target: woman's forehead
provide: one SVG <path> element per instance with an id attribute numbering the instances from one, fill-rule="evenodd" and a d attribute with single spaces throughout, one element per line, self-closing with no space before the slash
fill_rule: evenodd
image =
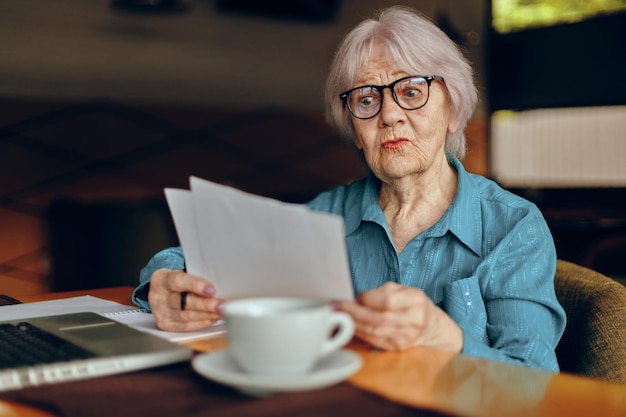
<path id="1" fill-rule="evenodd" d="M 387 51 L 380 48 L 376 48 L 368 55 L 363 57 L 360 61 L 352 83 L 354 85 L 369 83 L 373 83 L 373 80 L 380 80 L 382 76 L 390 82 L 396 79 L 411 75 L 430 75 L 423 73 L 417 69 L 418 65 L 411 65 L 407 62 L 399 63 L 394 56 Z"/>

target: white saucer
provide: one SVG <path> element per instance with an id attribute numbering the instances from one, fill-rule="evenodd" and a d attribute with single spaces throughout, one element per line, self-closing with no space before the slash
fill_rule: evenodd
<path id="1" fill-rule="evenodd" d="M 347 350 L 340 350 L 320 359 L 312 371 L 306 374 L 290 375 L 278 375 L 252 374 L 241 371 L 228 350 L 199 354 L 192 361 L 192 366 L 196 372 L 213 381 L 234 387 L 240 391 L 253 396 L 266 396 L 278 392 L 297 391 L 317 389 L 335 384 L 345 379 L 360 369 L 362 365 L 362 359 L 357 353 Z"/>

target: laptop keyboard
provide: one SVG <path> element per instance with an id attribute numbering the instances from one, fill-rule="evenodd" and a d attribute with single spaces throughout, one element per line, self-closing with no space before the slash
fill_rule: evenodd
<path id="1" fill-rule="evenodd" d="M 96 356 L 88 351 L 38 327 L 26 322 L 15 324 L 0 324 L 0 370 L 28 366 L 90 358 Z"/>

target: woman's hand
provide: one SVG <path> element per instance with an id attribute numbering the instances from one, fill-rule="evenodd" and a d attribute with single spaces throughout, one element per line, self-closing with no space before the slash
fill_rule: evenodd
<path id="1" fill-rule="evenodd" d="M 361 293 L 355 302 L 340 301 L 335 303 L 338 309 L 351 315 L 355 321 L 356 327 L 355 335 L 374 346 L 386 350 L 397 351 L 420 345 L 433 347 L 448 351 L 460 352 L 463 344 L 463 333 L 459 326 L 442 310 L 433 303 L 421 290 L 389 282 L 376 289 Z"/>
<path id="2" fill-rule="evenodd" d="M 215 287 L 206 280 L 186 273 L 180 270 L 159 269 L 153 273 L 151 277 L 148 298 L 157 325 L 160 329 L 168 331 L 193 331 L 208 327 L 221 318 L 220 311 L 224 300 L 215 297 Z"/>

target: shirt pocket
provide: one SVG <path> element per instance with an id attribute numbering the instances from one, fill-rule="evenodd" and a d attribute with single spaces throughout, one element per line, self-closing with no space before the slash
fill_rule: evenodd
<path id="1" fill-rule="evenodd" d="M 473 276 L 466 278 L 451 282 L 445 285 L 443 293 L 443 309 L 464 331 L 465 337 L 470 336 L 483 342 L 489 345 L 489 342 L 486 330 L 487 326 L 487 315 L 486 308 L 479 285 L 477 277 Z"/>

